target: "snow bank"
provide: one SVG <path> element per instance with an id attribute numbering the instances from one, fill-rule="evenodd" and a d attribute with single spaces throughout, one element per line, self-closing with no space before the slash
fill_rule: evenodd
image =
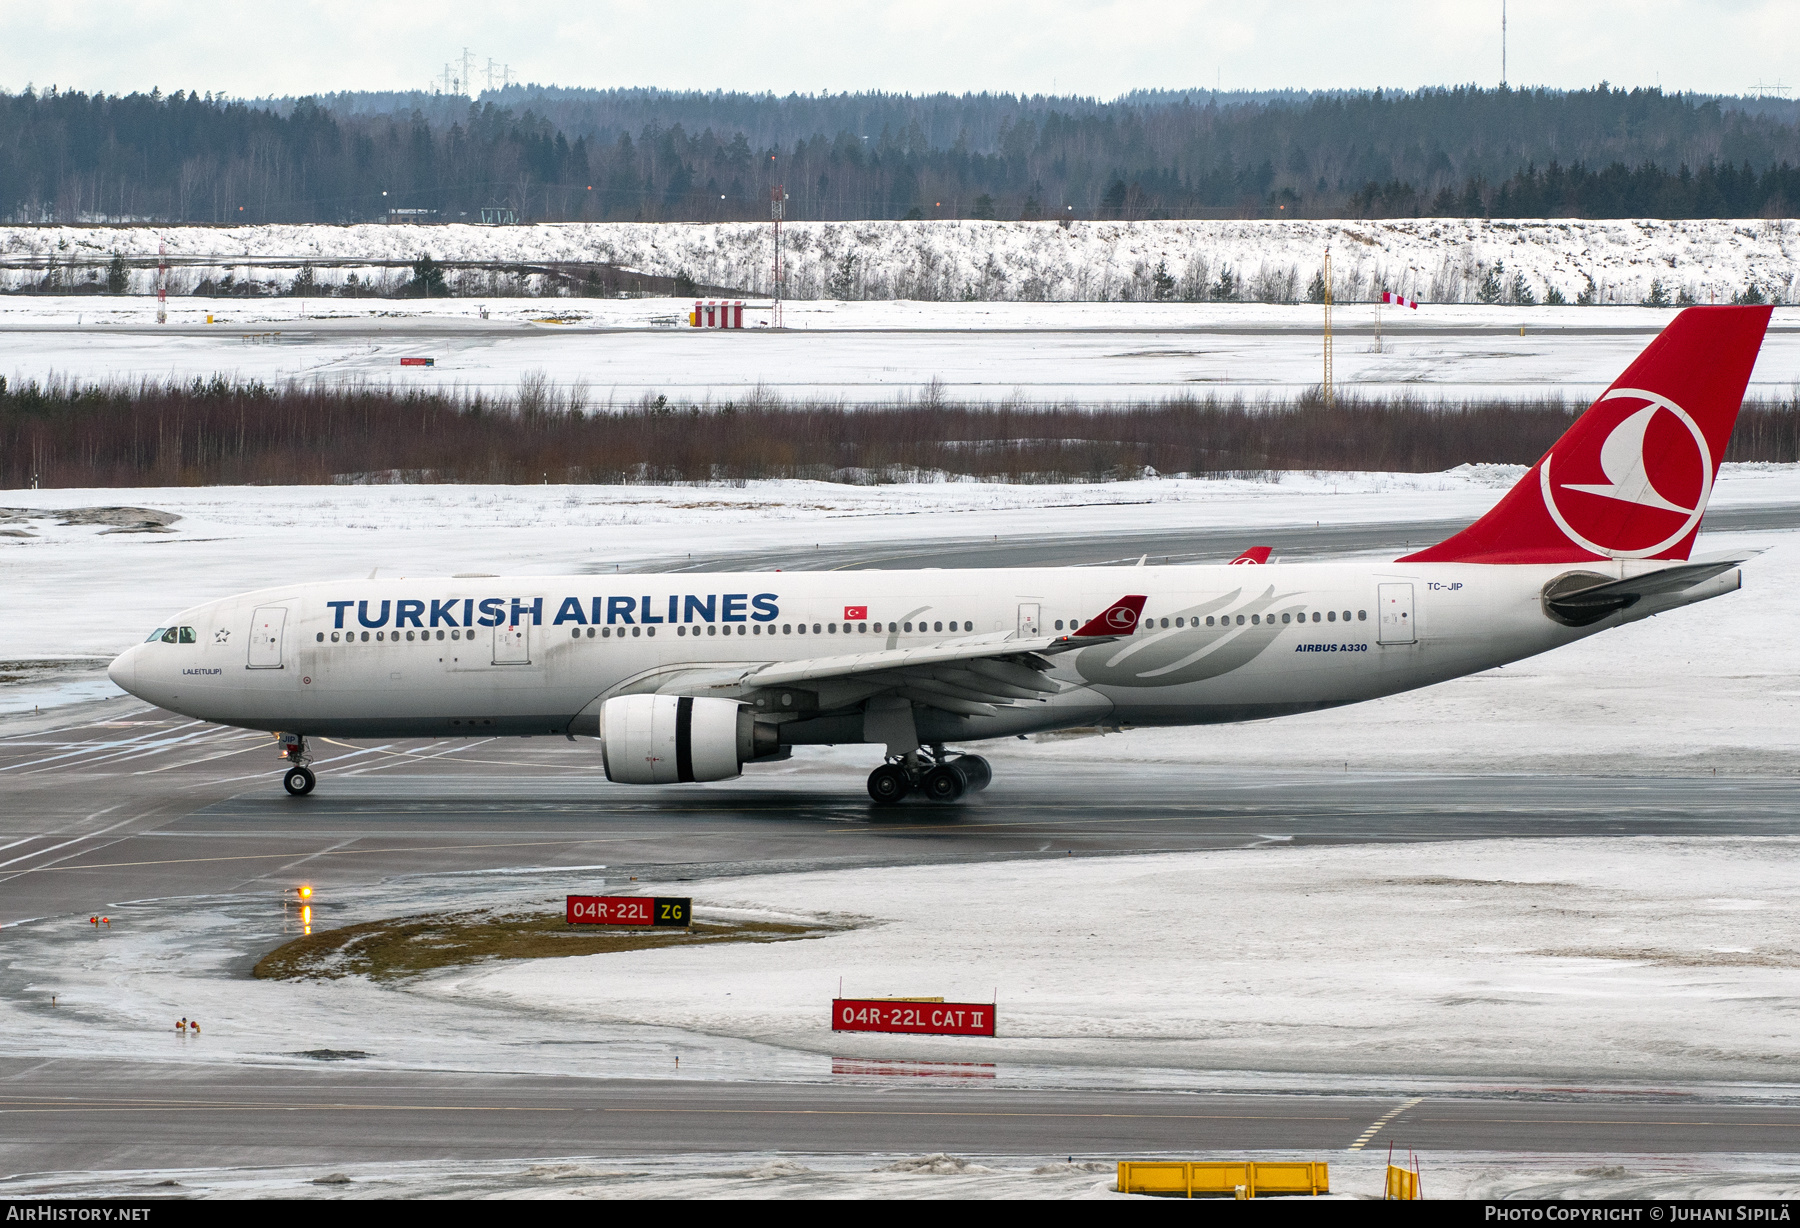
<path id="1" fill-rule="evenodd" d="M 1509 300 L 1515 273 L 1538 301 L 1554 289 L 1572 303 L 1585 293 L 1602 303 L 1640 303 L 1659 282 L 1671 299 L 1683 292 L 1698 302 L 1727 301 L 1753 284 L 1784 302 L 1796 302 L 1800 228 L 1792 221 L 1738 220 L 1501 220 L 1431 218 L 1387 221 L 1155 221 L 1131 222 L 790 222 L 786 226 L 787 295 L 794 298 L 1058 301 L 1218 297 L 1222 280 L 1234 287 L 1224 298 L 1284 303 L 1303 297 L 1331 244 L 1335 294 L 1342 300 L 1364 299 L 1381 286 L 1430 302 L 1474 302 L 1491 271 Z M 116 251 L 137 258 L 153 257 L 162 238 L 172 258 L 217 261 L 239 277 L 285 288 L 303 260 L 334 263 L 317 274 L 323 283 L 405 277 L 358 261 L 410 261 L 427 252 L 438 260 L 507 263 L 602 262 L 759 293 L 769 292 L 772 252 L 769 226 L 758 224 L 548 223 L 528 226 L 280 225 L 230 227 L 0 227 L 0 260 L 102 261 Z M 44 270 L 13 267 L 0 273 L 0 289 L 38 283 Z M 178 292 L 193 288 L 201 272 L 177 268 L 173 283 Z M 151 273 L 135 272 L 134 289 L 148 291 Z"/>

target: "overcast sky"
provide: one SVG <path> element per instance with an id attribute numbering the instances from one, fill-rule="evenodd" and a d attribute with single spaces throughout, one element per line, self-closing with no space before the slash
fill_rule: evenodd
<path id="1" fill-rule="evenodd" d="M 598 0 L 402 3 L 379 0 L 316 0 L 191 4 L 157 0 L 0 0 L 0 89 L 17 93 L 28 84 L 116 92 L 184 88 L 242 96 L 423 87 L 466 47 L 475 58 L 477 87 L 489 59 L 510 64 L 516 80 L 571 86 L 645 86 L 771 91 L 1050 91 L 1110 97 L 1134 88 L 1350 88 L 1498 82 L 1501 74 L 1500 0 L 1279 0 L 909 0 L 873 5 L 846 0 Z M 1599 82 L 1736 94 L 1762 83 L 1800 84 L 1800 1 L 1771 0 L 1509 0 L 1507 76 L 1512 83 L 1574 88 Z"/>

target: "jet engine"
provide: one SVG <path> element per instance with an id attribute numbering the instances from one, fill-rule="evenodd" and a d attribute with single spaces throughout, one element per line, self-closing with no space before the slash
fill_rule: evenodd
<path id="1" fill-rule="evenodd" d="M 658 784 L 723 780 L 739 776 L 743 762 L 778 751 L 776 730 L 756 725 L 752 709 L 733 700 L 653 694 L 618 696 L 601 705 L 600 727 L 606 776 L 615 783 Z"/>

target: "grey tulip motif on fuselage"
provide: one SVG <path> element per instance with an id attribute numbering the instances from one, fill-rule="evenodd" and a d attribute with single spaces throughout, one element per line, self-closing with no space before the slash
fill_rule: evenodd
<path id="1" fill-rule="evenodd" d="M 1206 680 L 1236 670 L 1265 651 L 1285 628 L 1280 616 L 1299 612 L 1301 605 L 1278 607 L 1277 602 L 1288 600 L 1292 594 L 1277 597 L 1272 585 L 1264 593 L 1233 609 L 1244 590 L 1240 589 L 1169 615 L 1183 619 L 1185 626 L 1142 631 L 1125 640 L 1082 650 L 1075 656 L 1074 667 L 1085 681 L 1096 684 L 1133 687 L 1170 686 Z M 1203 626 L 1204 617 L 1231 609 L 1214 627 Z"/>

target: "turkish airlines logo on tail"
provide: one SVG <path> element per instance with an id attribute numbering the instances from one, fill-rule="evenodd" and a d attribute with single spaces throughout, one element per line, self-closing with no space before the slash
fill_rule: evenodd
<path id="1" fill-rule="evenodd" d="M 1713 483 L 1714 463 L 1704 434 L 1687 410 L 1662 395 L 1638 389 L 1614 389 L 1597 401 L 1590 415 L 1611 401 L 1619 404 L 1577 440 L 1566 436 L 1541 464 L 1540 483 L 1545 506 L 1558 527 L 1576 544 L 1596 554 L 1620 559 L 1652 557 L 1685 538 L 1703 516 Z"/>

